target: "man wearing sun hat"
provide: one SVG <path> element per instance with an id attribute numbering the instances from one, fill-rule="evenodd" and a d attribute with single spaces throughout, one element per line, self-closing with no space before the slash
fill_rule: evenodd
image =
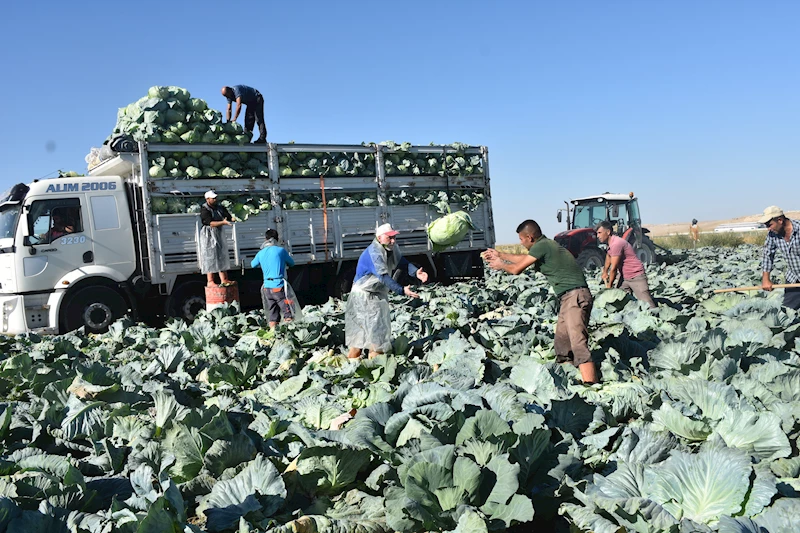
<path id="1" fill-rule="evenodd" d="M 225 207 L 219 204 L 217 200 L 217 195 L 212 189 L 203 194 L 206 201 L 201 207 L 200 213 L 202 225 L 198 247 L 198 261 L 201 273 L 207 274 L 207 285 L 211 287 L 215 286 L 214 274 L 219 273 L 220 279 L 220 286 L 228 286 L 233 284 L 226 275 L 230 265 L 228 252 L 223 230 L 225 225 L 231 225 L 230 220 L 231 216 Z"/>
<path id="2" fill-rule="evenodd" d="M 391 275 L 396 269 L 405 268 L 410 276 L 414 276 L 423 283 L 428 280 L 428 274 L 405 259 L 401 254 L 395 240 L 398 233 L 389 223 L 378 226 L 376 230 L 375 239 L 361 255 L 358 262 L 353 286 L 347 301 L 345 330 L 346 344 L 349 348 L 348 358 L 360 358 L 363 349 L 370 351 L 370 357 L 380 353 L 385 353 L 391 350 L 391 326 L 388 296 L 389 291 L 412 298 L 419 298 L 418 294 L 412 291 L 410 286 L 403 287 Z"/>
<path id="3" fill-rule="evenodd" d="M 770 278 L 770 274 L 774 266 L 774 260 L 776 249 L 781 251 L 787 264 L 786 277 L 786 283 L 800 283 L 800 221 L 787 218 L 782 210 L 776 206 L 771 206 L 766 208 L 759 221 L 767 226 L 768 231 L 762 255 L 762 288 L 767 291 L 773 290 L 773 284 Z M 795 309 L 800 309 L 800 288 L 785 288 L 784 293 L 783 305 Z"/>

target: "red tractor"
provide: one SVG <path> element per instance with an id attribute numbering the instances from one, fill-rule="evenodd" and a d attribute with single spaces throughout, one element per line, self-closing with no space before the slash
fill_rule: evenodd
<path id="1" fill-rule="evenodd" d="M 562 212 L 567 211 L 567 231 L 555 235 L 554 240 L 570 251 L 582 267 L 600 268 L 605 260 L 605 250 L 600 248 L 595 231 L 596 226 L 603 221 L 610 221 L 614 228 L 614 234 L 624 238 L 631 244 L 640 260 L 645 264 L 654 263 L 656 246 L 647 235 L 649 231 L 642 227 L 637 199 L 632 192 L 627 195 L 607 193 L 596 196 L 580 198 L 566 202 L 566 209 L 560 209 L 557 214 L 558 221 L 562 222 Z"/>

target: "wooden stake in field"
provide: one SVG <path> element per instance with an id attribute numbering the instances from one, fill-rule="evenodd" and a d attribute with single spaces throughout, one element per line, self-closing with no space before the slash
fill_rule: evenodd
<path id="1" fill-rule="evenodd" d="M 715 294 L 722 293 L 744 291 L 762 290 L 762 286 L 757 286 L 740 287 L 713 290 Z M 772 287 L 776 289 L 781 288 L 795 288 L 800 287 L 800 283 L 796 283 L 792 284 L 774 284 Z"/>

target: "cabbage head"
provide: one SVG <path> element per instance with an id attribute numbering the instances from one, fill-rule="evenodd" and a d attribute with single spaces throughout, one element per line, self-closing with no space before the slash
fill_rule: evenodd
<path id="1" fill-rule="evenodd" d="M 167 199 L 162 197 L 153 197 L 151 203 L 153 213 L 158 214 L 164 214 L 168 212 L 168 208 Z"/>
<path id="2" fill-rule="evenodd" d="M 464 211 L 459 211 L 442 217 L 430 223 L 427 229 L 429 238 L 433 244 L 434 251 L 441 251 L 451 246 L 458 244 L 467 234 L 472 229 L 476 229 L 468 213 Z"/>
<path id="3" fill-rule="evenodd" d="M 167 173 L 163 167 L 158 165 L 155 165 L 149 168 L 149 176 L 152 178 L 163 178 L 167 177 Z"/>
<path id="4" fill-rule="evenodd" d="M 202 134 L 198 130 L 192 129 L 185 133 L 180 136 L 183 141 L 191 144 L 200 143 L 202 139 Z"/>
<path id="5" fill-rule="evenodd" d="M 181 138 L 178 134 L 168 130 L 169 131 L 164 131 L 161 135 L 161 141 L 165 143 L 173 144 L 181 142 Z"/>
<path id="6" fill-rule="evenodd" d="M 167 208 L 169 213 L 173 214 L 184 213 L 186 208 L 184 200 L 181 198 L 168 198 L 166 204 L 167 202 Z"/>
<path id="7" fill-rule="evenodd" d="M 204 100 L 197 98 L 190 98 L 186 105 L 190 111 L 203 112 L 207 109 L 207 104 Z"/>
<path id="8" fill-rule="evenodd" d="M 148 91 L 148 98 L 154 98 L 165 99 L 170 96 L 170 92 L 168 87 L 160 86 L 152 86 Z"/>

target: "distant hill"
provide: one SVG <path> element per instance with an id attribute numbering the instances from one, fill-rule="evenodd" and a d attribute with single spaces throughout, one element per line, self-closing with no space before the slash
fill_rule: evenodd
<path id="1" fill-rule="evenodd" d="M 643 226 L 650 230 L 650 235 L 656 237 L 677 234 L 688 234 L 691 219 L 684 222 L 667 224 L 649 224 L 645 223 Z M 756 222 L 763 215 L 759 214 L 751 215 L 728 219 L 707 221 L 701 220 L 698 221 L 700 232 L 711 232 L 718 226 L 722 224 L 742 222 Z M 786 211 L 787 218 L 800 219 L 800 211 Z"/>

